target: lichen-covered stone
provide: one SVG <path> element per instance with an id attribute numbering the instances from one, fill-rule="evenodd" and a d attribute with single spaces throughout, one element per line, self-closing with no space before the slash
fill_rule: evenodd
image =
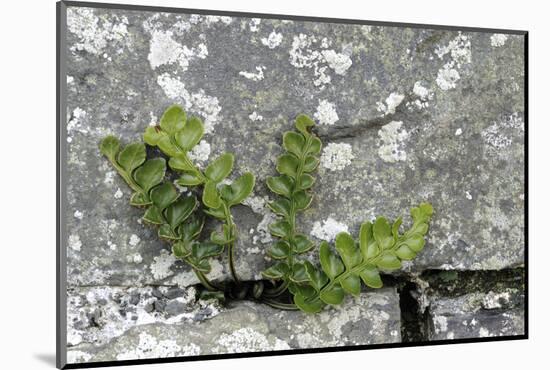
<path id="1" fill-rule="evenodd" d="M 236 247 L 237 269 L 242 280 L 257 280 L 271 262 L 265 253 L 272 240 L 267 228 L 275 218 L 264 205 L 274 197 L 265 187 L 265 179 L 275 173 L 275 159 L 281 152 L 281 133 L 292 128 L 294 117 L 304 112 L 317 120 L 316 131 L 324 143 L 312 207 L 298 217 L 300 230 L 318 240 L 332 238 L 341 229 L 356 234 L 362 222 L 377 215 L 398 217 L 423 200 L 432 203 L 436 211 L 426 247 L 404 270 L 414 275 L 428 269 L 471 270 L 497 270 L 522 266 L 524 259 L 524 36 L 422 29 L 339 24 L 69 7 L 67 42 L 67 202 L 66 206 L 69 345 L 69 362 L 191 355 L 221 352 L 314 347 L 400 341 L 399 304 L 394 288 L 363 294 L 357 302 L 314 316 L 279 311 L 251 302 L 224 308 L 196 300 L 190 290 L 199 282 L 189 267 L 175 259 L 153 229 L 141 223 L 142 210 L 129 206 L 130 191 L 99 152 L 98 143 L 106 134 L 115 134 L 125 142 L 139 140 L 147 125 L 155 124 L 167 106 L 177 103 L 206 123 L 206 135 L 192 155 L 200 167 L 226 150 L 236 154 L 235 177 L 248 170 L 258 177 L 253 197 L 233 211 L 240 233 Z M 456 299 L 431 301 L 439 317 L 445 317 L 456 338 L 473 335 L 521 332 L 519 310 L 460 309 Z M 211 280 L 228 280 L 227 260 L 223 257 L 212 262 Z M 484 323 L 481 328 L 458 330 L 460 314 Z M 441 329 L 433 338 L 448 337 Z M 206 232 L 219 225 L 207 223 Z M 299 332 L 293 336 L 288 326 Z"/>
<path id="2" fill-rule="evenodd" d="M 129 323 L 120 317 L 110 317 L 96 327 L 88 326 L 80 331 L 83 340 L 69 347 L 69 357 L 75 357 L 75 362 L 86 361 L 108 361 L 128 359 L 200 355 L 225 353 L 269 351 L 302 348 L 314 348 L 381 343 L 393 343 L 401 341 L 399 299 L 395 288 L 383 288 L 362 293 L 358 298 L 348 298 L 345 305 L 326 309 L 318 315 L 310 315 L 297 311 L 282 311 L 263 304 L 251 302 L 235 302 L 224 308 L 201 301 L 181 303 L 188 306 L 189 313 L 178 316 L 156 313 L 145 321 L 143 314 L 140 322 Z M 85 311 L 106 310 L 89 300 Z M 125 298 L 119 303 L 108 301 L 107 306 L 124 307 Z M 212 310 L 209 315 L 203 316 L 198 313 L 208 309 Z M 122 329 L 115 333 L 113 328 L 118 326 Z M 111 289 L 113 295 L 118 293 Z M 87 293 L 82 291 L 80 297 Z M 96 335 L 102 331 L 104 335 Z"/>
<path id="3" fill-rule="evenodd" d="M 525 329 L 523 299 L 523 293 L 515 289 L 509 289 L 499 292 L 471 293 L 451 298 L 439 297 L 431 301 L 429 312 L 429 340 L 476 338 L 523 335 Z"/>
<path id="4" fill-rule="evenodd" d="M 249 170 L 257 175 L 256 208 L 238 207 L 236 221 L 241 231 L 237 250 L 239 271 L 244 279 L 256 279 L 267 264 L 265 251 L 271 241 L 266 226 L 274 219 L 263 205 L 271 197 L 263 181 L 274 172 L 274 161 L 280 150 L 281 134 L 292 127 L 292 119 L 301 112 L 315 117 L 326 149 L 343 144 L 349 149 L 328 155 L 319 170 L 313 206 L 301 219 L 302 230 L 308 234 L 330 217 L 356 233 L 361 222 L 380 214 L 396 217 L 421 201 L 431 201 L 436 211 L 428 246 L 411 268 L 498 269 L 523 264 L 523 139 L 523 61 L 524 39 L 510 34 L 498 47 L 491 44 L 491 34 L 273 20 L 261 20 L 253 33 L 248 26 L 249 18 L 227 18 L 69 7 L 68 58 L 68 207 L 68 284 L 132 285 L 165 282 L 186 286 L 198 282 L 189 268 L 171 258 L 153 230 L 139 223 L 142 211 L 128 206 L 130 191 L 96 149 L 103 135 L 114 133 L 125 141 L 138 140 L 148 124 L 157 122 L 165 107 L 177 102 L 204 120 L 208 128 L 198 160 L 227 151 L 236 153 L 236 174 Z M 227 274 L 224 261 L 214 264 L 213 278 L 224 278 Z M 454 71 L 461 77 L 447 80 L 442 70 Z M 276 31 L 278 43 L 261 41 Z"/>

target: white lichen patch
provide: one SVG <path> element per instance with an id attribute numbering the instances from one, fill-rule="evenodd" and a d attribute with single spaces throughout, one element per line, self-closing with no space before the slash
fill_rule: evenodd
<path id="1" fill-rule="evenodd" d="M 437 84 L 441 90 L 449 90 L 455 88 L 457 82 L 460 78 L 460 74 L 456 69 L 452 68 L 450 64 L 446 63 L 443 68 L 439 69 L 436 81 Z"/>
<path id="2" fill-rule="evenodd" d="M 252 238 L 253 244 L 257 244 L 257 242 L 264 244 L 271 243 L 273 240 L 271 234 L 269 230 L 269 225 L 273 223 L 277 220 L 276 216 L 268 209 L 266 205 L 269 201 L 269 197 L 250 196 L 243 201 L 243 205 L 250 207 L 254 213 L 264 216 L 258 224 L 255 229 L 252 229 L 252 233 L 257 233 Z"/>
<path id="3" fill-rule="evenodd" d="M 83 218 L 83 212 L 79 211 L 80 210 L 75 210 L 75 211 L 73 215 L 76 219 L 82 220 Z"/>
<path id="4" fill-rule="evenodd" d="M 328 45 L 329 41 L 324 39 L 319 43 L 315 36 L 310 36 L 303 34 L 299 34 L 298 36 L 294 36 L 291 49 L 289 52 L 289 60 L 292 65 L 297 68 L 302 68 L 313 69 L 315 78 L 313 82 L 315 86 L 321 87 L 322 90 L 325 85 L 331 82 L 331 78 L 327 73 L 329 67 L 338 75 L 345 75 L 347 71 L 352 65 L 351 54 L 345 53 L 339 53 L 334 50 L 323 49 L 322 46 Z M 322 49 L 315 49 L 319 47 Z"/>
<path id="5" fill-rule="evenodd" d="M 244 327 L 229 334 L 224 333 L 220 335 L 216 342 L 219 346 L 213 349 L 213 353 L 237 353 L 250 352 L 291 349 L 286 342 L 276 338 L 270 342 L 265 335 L 251 328 Z"/>
<path id="6" fill-rule="evenodd" d="M 322 50 L 322 54 L 325 60 L 328 64 L 330 68 L 334 70 L 336 74 L 341 75 L 345 75 L 347 70 L 351 67 L 352 63 L 350 56 L 342 53 L 338 53 L 333 50 Z"/>
<path id="7" fill-rule="evenodd" d="M 491 46 L 494 47 L 500 47 L 504 46 L 508 38 L 509 37 L 505 34 L 493 34 L 490 38 Z"/>
<path id="8" fill-rule="evenodd" d="M 121 189 L 119 188 L 117 188 L 117 190 L 114 195 L 114 198 L 117 199 L 121 199 L 123 196 L 124 195 Z"/>
<path id="9" fill-rule="evenodd" d="M 429 105 L 429 101 L 433 99 L 434 94 L 432 90 L 422 85 L 421 81 L 416 81 L 413 88 L 413 93 L 416 98 L 412 103 L 410 102 L 407 103 L 407 107 L 412 105 L 419 109 L 427 108 Z"/>
<path id="10" fill-rule="evenodd" d="M 140 264 L 143 260 L 142 256 L 138 253 L 133 253 L 135 254 L 129 254 L 126 258 L 127 262 L 130 263 Z"/>
<path id="11" fill-rule="evenodd" d="M 178 64 L 181 68 L 182 71 L 186 71 L 191 60 L 196 59 L 204 59 L 208 54 L 207 46 L 203 43 L 201 43 L 195 48 L 189 48 L 186 46 L 180 44 L 173 39 L 173 33 L 169 31 L 154 30 L 152 34 L 150 42 L 150 50 L 148 55 L 148 59 L 153 70 L 163 65 L 169 65 Z"/>
<path id="12" fill-rule="evenodd" d="M 189 158 L 197 164 L 201 168 L 208 159 L 211 153 L 211 145 L 207 142 L 205 140 L 201 140 L 188 154 Z"/>
<path id="13" fill-rule="evenodd" d="M 167 251 L 163 249 L 159 256 L 154 257 L 154 262 L 150 265 L 150 269 L 152 274 L 155 279 L 163 279 L 167 277 L 172 274 L 171 267 L 176 261 L 176 259 L 172 254 Z"/>
<path id="14" fill-rule="evenodd" d="M 496 149 L 502 149 L 512 145 L 512 138 L 515 131 L 524 131 L 524 122 L 517 112 L 504 118 L 504 119 L 494 123 L 482 131 L 482 136 L 485 142 L 493 148 Z"/>
<path id="15" fill-rule="evenodd" d="M 511 296 L 510 292 L 506 291 L 497 293 L 491 291 L 483 298 L 482 305 L 485 309 L 500 309 L 505 305 L 509 303 Z"/>
<path id="16" fill-rule="evenodd" d="M 393 121 L 383 126 L 378 132 L 378 135 L 380 139 L 380 145 L 378 149 L 378 154 L 384 162 L 394 163 L 398 161 L 406 161 L 407 157 L 405 150 L 405 142 L 409 135 L 405 129 L 402 129 L 402 121 Z"/>
<path id="17" fill-rule="evenodd" d="M 461 128 L 458 128 L 455 132 L 455 136 L 459 136 L 462 135 L 463 132 Z"/>
<path id="18" fill-rule="evenodd" d="M 347 166 L 351 164 L 351 162 L 355 157 L 353 153 L 352 146 L 347 143 L 329 143 L 323 150 L 320 160 L 321 166 L 329 170 L 336 171 L 343 170 Z"/>
<path id="19" fill-rule="evenodd" d="M 435 333 L 438 334 L 441 332 L 446 332 L 448 329 L 447 317 L 439 315 L 433 318 L 434 326 Z"/>
<path id="20" fill-rule="evenodd" d="M 131 360 L 138 359 L 157 358 L 174 357 L 180 354 L 182 348 L 177 344 L 175 340 L 163 340 L 159 341 L 153 336 L 144 332 L 139 335 L 139 342 L 135 348 L 126 352 L 123 352 L 117 355 L 117 360 Z"/>
<path id="21" fill-rule="evenodd" d="M 263 116 L 259 114 L 255 111 L 254 111 L 248 116 L 251 121 L 261 121 L 263 120 Z"/>
<path id="22" fill-rule="evenodd" d="M 251 33 L 252 32 L 256 32 L 259 30 L 259 26 L 261 22 L 261 19 L 259 18 L 251 18 L 248 24 Z"/>
<path id="23" fill-rule="evenodd" d="M 337 221 L 331 217 L 329 217 L 322 222 L 316 221 L 313 225 L 310 235 L 320 240 L 324 240 L 329 242 L 333 241 L 338 233 L 343 232 L 348 232 L 349 230 L 347 225 L 343 223 Z"/>
<path id="24" fill-rule="evenodd" d="M 142 240 L 135 234 L 130 235 L 129 244 L 132 247 L 138 246 L 136 245 Z"/>
<path id="25" fill-rule="evenodd" d="M 255 67 L 256 71 L 258 71 L 256 73 L 252 72 L 240 71 L 239 74 L 240 75 L 250 80 L 255 81 L 259 81 L 264 79 L 264 70 L 267 68 L 264 66 L 259 66 Z"/>
<path id="26" fill-rule="evenodd" d="M 69 47 L 72 52 L 83 51 L 96 55 L 100 55 L 105 59 L 110 59 L 110 56 L 105 56 L 104 50 L 109 46 L 113 47 L 122 46 L 124 41 L 128 39 L 128 20 L 126 16 L 119 16 L 113 13 L 112 15 L 99 17 L 95 15 L 94 9 L 85 7 L 67 7 L 67 29 L 77 37 L 78 41 Z"/>
<path id="27" fill-rule="evenodd" d="M 377 102 L 377 110 L 383 114 L 383 115 L 394 114 L 395 114 L 396 109 L 402 102 L 404 98 L 404 95 L 397 93 L 393 92 L 395 93 L 391 93 L 385 100 L 385 103 L 381 102 Z"/>
<path id="28" fill-rule="evenodd" d="M 261 43 L 266 46 L 270 49 L 273 49 L 277 47 L 281 44 L 283 39 L 283 35 L 274 31 L 269 34 L 267 38 L 263 38 L 261 39 Z"/>
<path id="29" fill-rule="evenodd" d="M 72 136 L 75 132 L 86 134 L 89 132 L 88 127 L 85 122 L 87 116 L 87 112 L 79 107 L 76 107 L 69 116 L 67 122 L 67 142 L 71 143 L 73 139 Z"/>
<path id="30" fill-rule="evenodd" d="M 444 91 L 452 89 L 456 87 L 456 84 L 460 77 L 459 71 L 463 65 L 471 63 L 471 42 L 469 37 L 459 32 L 458 35 L 445 46 L 441 46 L 435 50 L 436 55 L 441 59 L 447 59 L 447 62 L 439 70 L 436 79 L 436 84 Z"/>
<path id="31" fill-rule="evenodd" d="M 319 100 L 319 104 L 314 115 L 314 117 L 318 120 L 321 125 L 332 125 L 337 122 L 339 118 L 335 108 L 334 104 L 329 102 L 326 100 Z"/>
<path id="32" fill-rule="evenodd" d="M 76 251 L 80 251 L 81 249 L 82 243 L 78 234 L 71 234 L 68 239 L 68 246 L 72 249 Z"/>
<path id="33" fill-rule="evenodd" d="M 165 73 L 157 77 L 157 82 L 168 97 L 183 105 L 188 112 L 195 113 L 203 117 L 205 129 L 205 133 L 212 133 L 215 125 L 220 121 L 220 114 L 221 108 L 217 98 L 205 94 L 203 90 L 193 93 L 189 92 L 185 87 L 185 84 L 177 77 L 172 77 L 169 73 Z"/>

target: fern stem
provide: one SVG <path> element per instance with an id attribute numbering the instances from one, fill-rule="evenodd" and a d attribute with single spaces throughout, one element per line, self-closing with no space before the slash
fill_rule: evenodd
<path id="1" fill-rule="evenodd" d="M 194 269 L 194 271 L 201 283 L 207 290 L 212 291 L 221 291 L 222 289 L 217 288 L 214 284 L 210 282 L 208 278 L 200 271 L 196 269 Z"/>
<path id="2" fill-rule="evenodd" d="M 285 310 L 299 310 L 299 309 L 295 304 L 291 303 L 285 303 L 266 298 L 265 298 L 260 301 L 274 308 Z"/>
<path id="3" fill-rule="evenodd" d="M 271 297 L 271 298 L 279 296 L 286 290 L 289 284 L 288 281 L 283 281 L 281 285 L 275 288 L 269 289 L 264 290 L 264 291 L 263 295 L 267 297 Z"/>
<path id="4" fill-rule="evenodd" d="M 227 245 L 228 253 L 228 257 L 230 270 L 233 280 L 234 278 L 235 283 L 239 284 L 240 280 L 237 273 L 235 265 L 234 250 L 234 241 L 232 241 Z M 226 235 L 226 239 L 231 240 L 235 237 L 232 232 L 234 227 L 232 217 L 229 208 L 225 202 L 222 202 L 223 204 L 225 216 L 225 222 L 228 227 L 228 235 Z"/>

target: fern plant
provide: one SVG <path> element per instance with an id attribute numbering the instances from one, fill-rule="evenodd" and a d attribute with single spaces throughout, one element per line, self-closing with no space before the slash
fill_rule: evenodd
<path id="1" fill-rule="evenodd" d="M 287 288 L 292 292 L 296 292 L 296 285 L 302 282 L 305 275 L 305 263 L 299 260 L 299 256 L 305 254 L 313 248 L 314 244 L 306 235 L 299 233 L 296 229 L 296 219 L 298 212 L 302 212 L 310 206 L 312 199 L 311 188 L 316 180 L 312 175 L 319 163 L 318 156 L 321 150 L 321 140 L 309 131 L 314 124 L 310 118 L 304 115 L 299 115 L 296 120 L 296 131 L 288 131 L 283 136 L 283 146 L 286 152 L 278 157 L 276 168 L 280 175 L 267 178 L 267 187 L 280 197 L 267 205 L 281 219 L 269 226 L 270 233 L 280 239 L 267 251 L 269 255 L 280 262 L 262 272 L 263 276 L 269 279 L 282 282 L 276 289 L 266 290 L 265 295 L 269 297 L 276 297 L 283 293 Z"/>
<path id="2" fill-rule="evenodd" d="M 247 172 L 230 184 L 221 184 L 232 173 L 234 162 L 234 156 L 230 153 L 224 153 L 207 166 L 204 173 L 191 161 L 189 153 L 202 138 L 204 133 L 204 127 L 200 119 L 193 117 L 187 120 L 186 113 L 181 107 L 175 105 L 168 108 L 162 116 L 159 125 L 147 127 L 143 136 L 145 142 L 151 146 L 156 146 L 169 158 L 168 165 L 175 171 L 180 173 L 180 178 L 176 181 L 179 185 L 193 187 L 202 186 L 202 203 L 206 207 L 205 213 L 223 221 L 221 231 L 213 231 L 210 237 L 211 242 L 222 247 L 227 246 L 230 270 L 235 282 L 240 281 L 235 267 L 234 246 L 237 236 L 237 229 L 231 214 L 231 208 L 245 200 L 253 190 L 255 183 L 255 178 L 252 173 Z"/>
<path id="3" fill-rule="evenodd" d="M 208 259 L 223 252 L 223 247 L 211 242 L 199 242 L 198 238 L 204 224 L 204 217 L 197 213 L 198 202 L 195 196 L 181 196 L 173 184 L 165 180 L 166 168 L 166 162 L 164 158 L 146 159 L 146 149 L 144 144 L 138 142 L 129 144 L 121 150 L 119 140 L 112 136 L 108 136 L 100 142 L 100 150 L 107 158 L 119 174 L 134 192 L 129 200 L 131 205 L 146 209 L 142 220 L 158 228 L 158 237 L 170 243 L 173 255 L 191 265 L 200 281 L 209 289 L 215 289 L 205 276 L 211 269 Z"/>
<path id="4" fill-rule="evenodd" d="M 281 218 L 269 226 L 272 234 L 280 239 L 269 248 L 268 253 L 272 259 L 280 261 L 261 273 L 265 277 L 275 282 L 279 286 L 264 293 L 268 298 L 267 303 L 280 308 L 297 308 L 308 313 L 318 313 L 326 304 L 337 305 L 342 302 L 346 293 L 357 295 L 361 292 L 361 280 L 366 286 L 379 289 L 382 285 L 379 269 L 388 271 L 401 268 L 401 260 L 412 260 L 424 246 L 424 238 L 428 231 L 428 224 L 433 212 L 431 205 L 424 203 L 412 209 L 411 214 L 414 222 L 411 228 L 403 234 L 398 233 L 403 219 L 399 218 L 391 225 L 385 217 L 378 217 L 374 223 L 366 222 L 361 225 L 359 241 L 355 241 L 347 232 L 339 233 L 335 239 L 336 255 L 327 242 L 322 242 L 319 247 L 320 269 L 307 260 L 300 261 L 298 257 L 314 248 L 314 243 L 305 236 L 296 232 L 296 212 L 305 210 L 312 201 L 311 188 L 315 182 L 311 174 L 320 162 L 316 157 L 321 149 L 321 141 L 311 131 L 315 122 L 305 115 L 299 115 L 295 122 L 296 130 L 287 132 L 283 135 L 283 146 L 286 152 L 278 158 L 276 169 L 281 175 L 267 179 L 267 187 L 280 198 L 268 205 Z M 283 295 L 287 289 L 292 296 L 292 304 L 276 298 Z"/>
<path id="5" fill-rule="evenodd" d="M 163 157 L 147 159 L 146 145 L 140 142 L 131 143 L 122 148 L 117 138 L 109 135 L 100 142 L 100 150 L 132 190 L 130 204 L 144 209 L 143 221 L 157 228 L 159 238 L 170 243 L 173 255 L 191 266 L 204 287 L 215 294 L 228 294 L 232 297 L 243 298 L 251 291 L 253 298 L 277 308 L 302 310 L 307 313 L 317 313 L 327 305 L 340 305 L 346 294 L 359 295 L 363 284 L 371 288 L 379 288 L 383 286 L 380 271 L 399 269 L 403 260 L 412 260 L 423 249 L 430 219 L 433 213 L 432 206 L 424 202 L 410 211 L 413 221 L 412 227 L 401 235 L 399 231 L 402 221 L 399 217 L 392 225 L 385 217 L 379 217 L 373 222 L 363 222 L 357 241 L 348 233 L 339 233 L 335 239 L 335 253 L 327 242 L 319 243 L 319 267 L 302 257 L 316 246 L 305 234 L 299 232 L 296 225 L 298 214 L 309 207 L 313 198 L 312 191 L 315 181 L 313 174 L 318 166 L 322 142 L 312 131 L 315 122 L 306 115 L 298 115 L 295 124 L 296 129 L 283 134 L 284 153 L 277 158 L 276 170 L 280 175 L 267 178 L 267 187 L 279 197 L 267 205 L 280 218 L 269 227 L 271 234 L 279 239 L 268 249 L 268 255 L 277 262 L 261 274 L 273 283 L 271 288 L 264 288 L 263 282 L 246 283 L 239 279 L 235 266 L 235 243 L 238 237 L 238 231 L 230 209 L 243 202 L 251 193 L 255 185 L 255 176 L 248 171 L 230 183 L 227 179 L 233 170 L 235 158 L 232 153 L 223 153 L 205 167 L 204 171 L 191 160 L 190 152 L 204 136 L 204 127 L 200 119 L 193 117 L 189 118 L 181 107 L 174 105 L 165 110 L 158 125 L 148 127 L 143 136 L 145 143 L 160 150 L 168 160 Z M 234 281 L 233 286 L 213 284 L 207 277 L 211 269 L 210 259 L 223 253 L 227 249 L 230 270 Z M 205 240 L 200 240 L 206 217 L 219 220 L 222 225 Z M 167 164 L 170 169 L 179 175 L 176 184 L 192 188 L 192 195 L 181 195 L 173 183 L 167 180 Z"/>

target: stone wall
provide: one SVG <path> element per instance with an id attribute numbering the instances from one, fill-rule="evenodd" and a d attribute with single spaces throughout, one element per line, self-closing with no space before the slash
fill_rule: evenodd
<path id="1" fill-rule="evenodd" d="M 67 42 L 67 133 L 68 203 L 66 210 L 68 230 L 68 360 L 74 362 L 239 352 L 523 334 L 524 195 L 524 36 L 412 28 L 371 26 L 69 7 Z M 275 218 L 264 205 L 271 198 L 264 179 L 274 173 L 274 160 L 281 151 L 281 136 L 300 112 L 317 120 L 317 132 L 324 144 L 312 207 L 299 220 L 301 229 L 316 240 L 331 239 L 341 229 L 356 234 L 362 221 L 381 215 L 410 221 L 408 208 L 428 200 L 436 210 L 426 248 L 405 270 L 383 277 L 387 287 L 377 290 L 365 289 L 359 298 L 311 317 L 299 312 L 280 312 L 250 301 L 219 303 L 195 298 L 195 286 L 198 282 L 190 269 L 174 259 L 152 229 L 140 223 L 141 211 L 128 205 L 130 191 L 99 153 L 98 141 L 109 133 L 128 141 L 139 140 L 146 126 L 156 123 L 165 108 L 177 102 L 204 120 L 208 133 L 193 154 L 199 165 L 225 151 L 236 153 L 236 174 L 252 170 L 258 183 L 246 206 L 235 207 L 236 222 L 241 231 L 237 249 L 237 270 L 244 280 L 257 280 L 270 262 L 265 252 L 272 241 L 266 227 Z M 223 258 L 213 264 L 212 279 L 227 280 L 228 272 Z"/>

